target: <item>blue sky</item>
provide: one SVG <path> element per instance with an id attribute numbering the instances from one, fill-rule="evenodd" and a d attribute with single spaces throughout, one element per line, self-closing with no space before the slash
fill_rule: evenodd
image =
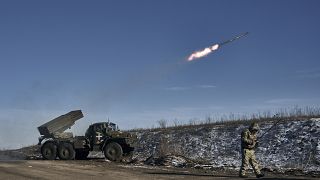
<path id="1" fill-rule="evenodd" d="M 178 0 L 144 1 L 76 1 L 0 1 L 0 79 L 1 83 L 0 106 L 1 135 L 0 144 L 8 144 L 2 147 L 15 147 L 35 143 L 38 133 L 35 127 L 59 115 L 75 109 L 82 109 L 85 115 L 84 120 L 79 121 L 74 131 L 78 134 L 82 134 L 88 125 L 97 121 L 104 121 L 108 117 L 122 128 L 151 127 L 157 124 L 157 120 L 164 119 L 171 123 L 176 119 L 180 122 L 188 122 L 192 118 L 202 119 L 210 115 L 229 113 L 251 113 L 296 105 L 319 106 L 320 68 L 320 46 L 319 1 L 295 1 L 291 0 L 245 1 Z M 186 62 L 186 58 L 193 52 L 228 39 L 248 30 L 249 35 L 225 46 L 206 57 L 192 62 Z M 11 141 L 7 142 L 6 136 L 12 137 Z M 22 143 L 21 136 L 26 137 Z"/>

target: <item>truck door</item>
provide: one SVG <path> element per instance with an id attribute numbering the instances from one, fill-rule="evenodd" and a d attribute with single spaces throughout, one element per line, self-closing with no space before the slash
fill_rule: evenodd
<path id="1" fill-rule="evenodd" d="M 94 136 L 94 144 L 96 145 L 100 145 L 103 141 L 104 134 L 103 133 L 103 129 L 102 125 L 96 125 L 94 128 L 94 133 L 95 131 Z"/>

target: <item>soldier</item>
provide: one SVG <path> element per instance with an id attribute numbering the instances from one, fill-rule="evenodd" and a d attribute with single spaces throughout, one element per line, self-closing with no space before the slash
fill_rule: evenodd
<path id="1" fill-rule="evenodd" d="M 246 172 L 249 168 L 249 163 L 252 166 L 257 178 L 263 177 L 265 175 L 261 173 L 260 168 L 255 156 L 255 152 L 254 150 L 258 143 L 257 136 L 257 134 L 259 130 L 259 125 L 255 122 L 254 122 L 250 125 L 249 129 L 245 129 L 242 133 L 241 136 L 241 140 L 242 160 L 242 164 L 240 170 L 240 177 L 246 178 L 247 177 Z"/>

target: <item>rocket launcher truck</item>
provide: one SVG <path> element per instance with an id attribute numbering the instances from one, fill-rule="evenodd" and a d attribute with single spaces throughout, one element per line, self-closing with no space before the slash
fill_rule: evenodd
<path id="1" fill-rule="evenodd" d="M 58 158 L 62 160 L 81 159 L 86 159 L 90 151 L 102 151 L 107 159 L 111 161 L 121 161 L 123 157 L 132 155 L 137 138 L 136 135 L 120 131 L 114 122 L 103 122 L 95 123 L 89 126 L 84 136 L 75 136 L 70 132 L 64 132 L 73 126 L 77 120 L 81 119 L 83 115 L 81 110 L 76 110 L 60 116 L 38 127 L 38 130 L 40 134 L 38 145 L 41 145 L 41 153 L 44 159 L 50 160 L 54 160 Z"/>

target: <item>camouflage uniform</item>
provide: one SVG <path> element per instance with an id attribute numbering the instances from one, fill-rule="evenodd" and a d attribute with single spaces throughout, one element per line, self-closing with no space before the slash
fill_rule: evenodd
<path id="1" fill-rule="evenodd" d="M 257 140 L 257 133 L 259 129 L 259 127 L 257 123 L 252 123 L 249 128 L 244 130 L 241 135 L 241 141 L 242 159 L 242 163 L 240 171 L 240 176 L 242 177 L 246 177 L 246 172 L 249 168 L 249 163 L 252 166 L 255 173 L 257 177 L 261 177 L 265 176 L 261 173 L 259 165 L 256 159 L 255 154 L 254 148 L 256 147 L 258 141 Z"/>

